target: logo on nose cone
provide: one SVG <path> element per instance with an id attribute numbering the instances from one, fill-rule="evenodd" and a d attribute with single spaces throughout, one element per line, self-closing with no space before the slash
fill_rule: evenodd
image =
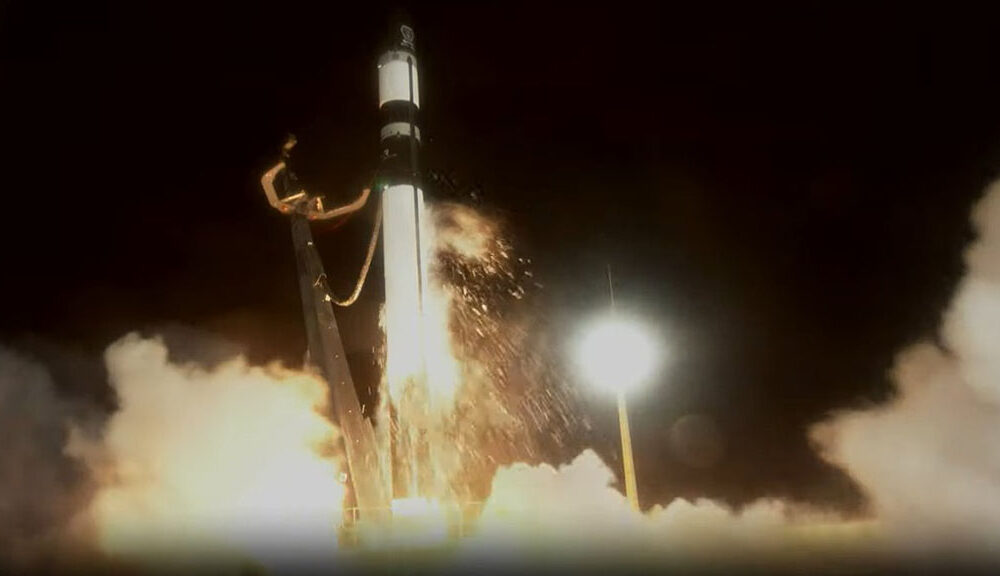
<path id="1" fill-rule="evenodd" d="M 402 45 L 411 49 L 415 49 L 414 42 L 414 32 L 412 28 L 406 25 L 402 25 L 400 28 L 400 32 L 402 36 Z"/>

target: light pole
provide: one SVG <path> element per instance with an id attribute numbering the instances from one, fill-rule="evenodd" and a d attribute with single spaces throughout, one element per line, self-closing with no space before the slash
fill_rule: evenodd
<path id="1" fill-rule="evenodd" d="M 576 351 L 578 365 L 582 376 L 597 388 L 614 392 L 616 396 L 622 449 L 623 468 L 627 500 L 635 510 L 639 510 L 636 478 L 627 408 L 626 395 L 628 391 L 647 381 L 658 364 L 658 353 L 651 336 L 639 322 L 624 317 L 616 311 L 610 266 L 607 270 L 610 295 L 610 313 L 605 317 L 599 318 L 583 332 Z"/>
<path id="2" fill-rule="evenodd" d="M 636 511 L 640 511 L 637 489 L 637 485 L 626 399 L 624 387 L 618 386 L 616 394 L 622 453 L 623 468 L 627 499 L 632 508 Z M 609 263 L 606 268 L 608 284 L 610 307 L 612 318 L 616 314 L 613 282 Z"/>
<path id="3" fill-rule="evenodd" d="M 632 508 L 637 511 L 640 511 L 639 505 L 635 470 L 631 442 L 630 428 L 628 418 L 626 401 L 624 391 L 620 390 L 617 393 L 617 401 L 620 432 L 622 447 L 622 454 L 627 498 Z"/>

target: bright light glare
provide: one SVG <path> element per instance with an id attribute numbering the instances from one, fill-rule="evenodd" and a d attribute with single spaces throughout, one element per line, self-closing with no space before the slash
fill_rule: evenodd
<path id="1" fill-rule="evenodd" d="M 627 392 L 646 382 L 652 375 L 659 363 L 660 353 L 651 334 L 638 322 L 617 315 L 599 319 L 585 329 L 576 346 L 576 362 L 581 376 L 596 388 L 615 393 L 619 391 Z"/>

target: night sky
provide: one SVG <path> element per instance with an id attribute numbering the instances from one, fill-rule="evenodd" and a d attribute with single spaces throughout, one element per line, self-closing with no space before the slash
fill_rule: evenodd
<path id="1" fill-rule="evenodd" d="M 557 339 L 571 335 L 574 322 L 605 305 L 604 265 L 612 263 L 618 300 L 669 335 L 675 358 L 661 380 L 632 404 L 640 494 L 646 506 L 677 495 L 718 497 L 737 503 L 769 494 L 848 507 L 861 503 L 857 488 L 811 453 L 804 429 L 832 410 L 878 402 L 892 392 L 886 373 L 897 350 L 921 338 L 931 338 L 962 270 L 961 248 L 971 239 L 968 210 L 1000 166 L 1000 60 L 994 15 L 936 10 L 819 8 L 641 7 L 618 2 L 596 7 L 503 2 L 411 6 L 420 54 L 424 133 L 429 137 L 425 168 L 455 181 L 454 190 L 429 188 L 428 195 L 475 202 L 507 220 L 520 255 L 532 258 L 543 322 Z M 288 223 L 268 207 L 258 183 L 289 131 L 300 137 L 294 166 L 307 188 L 345 199 L 365 184 L 376 166 L 378 130 L 375 64 L 390 8 L 372 2 L 235 4 L 226 8 L 176 2 L 0 3 L 0 131 L 5 141 L 1 257 L 0 344 L 45 357 L 88 358 L 98 366 L 103 348 L 129 331 L 182 327 L 228 338 L 257 362 L 301 363 L 305 341 Z M 362 257 L 371 211 L 340 228 L 315 229 L 334 287 L 346 293 Z M 725 454 L 711 467 L 688 466 L 669 448 L 670 429 L 685 414 L 708 414 L 724 439 Z M 356 358 L 372 346 L 373 311 L 381 296 L 377 279 L 358 310 L 343 313 L 342 330 Z M 616 458 L 612 405 L 593 402 L 594 442 L 609 459 Z M 70 394 L 102 394 L 77 382 L 75 370 L 56 380 Z"/>

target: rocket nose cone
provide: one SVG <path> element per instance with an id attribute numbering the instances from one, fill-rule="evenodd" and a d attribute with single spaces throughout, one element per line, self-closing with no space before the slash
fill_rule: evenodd
<path id="1" fill-rule="evenodd" d="M 415 53 L 415 35 L 411 20 L 408 14 L 401 9 L 397 9 L 393 13 L 390 19 L 390 27 L 388 36 L 389 42 L 389 49 L 396 50 L 406 50 Z"/>

